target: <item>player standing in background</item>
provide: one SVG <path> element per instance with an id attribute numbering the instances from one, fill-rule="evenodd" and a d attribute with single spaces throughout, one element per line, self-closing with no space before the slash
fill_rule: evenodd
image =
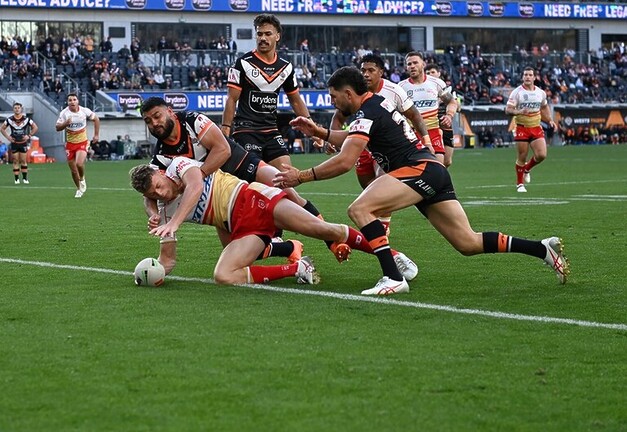
<path id="1" fill-rule="evenodd" d="M 441 79 L 425 74 L 425 63 L 421 53 L 412 51 L 405 56 L 406 69 L 409 77 L 399 83 L 413 101 L 415 106 L 420 112 L 426 125 L 437 159 L 444 164 L 445 152 L 440 126 L 451 128 L 453 117 L 457 110 L 457 102 L 450 92 L 445 92 L 446 84 Z M 440 120 L 438 116 L 438 108 L 440 104 L 446 105 L 446 115 Z"/>
<path id="2" fill-rule="evenodd" d="M 361 72 L 365 79 L 370 92 L 380 95 L 390 101 L 396 110 L 400 112 L 407 118 L 422 137 L 422 143 L 432 151 L 431 141 L 422 117 L 405 91 L 398 85 L 384 78 L 385 65 L 381 57 L 371 54 L 367 54 L 362 57 L 360 64 Z M 368 149 L 364 149 L 355 165 L 355 171 L 360 184 L 364 190 L 380 173 L 377 162 Z M 341 130 L 349 116 L 336 109 L 331 121 L 330 130 Z M 392 215 L 387 214 L 379 217 L 386 229 L 387 236 L 390 231 L 389 227 Z"/>
<path id="3" fill-rule="evenodd" d="M 527 192 L 525 184 L 531 182 L 530 170 L 545 159 L 547 155 L 547 149 L 544 132 L 541 126 L 541 121 L 545 121 L 552 128 L 556 131 L 557 127 L 551 116 L 546 94 L 543 90 L 535 86 L 535 69 L 531 67 L 526 67 L 523 72 L 523 84 L 514 89 L 510 95 L 505 110 L 506 114 L 513 116 L 517 127 L 514 132 L 514 138 L 517 148 L 516 175 L 516 184 L 517 192 Z M 533 156 L 527 161 L 529 146 L 532 150 Z"/>
<path id="4" fill-rule="evenodd" d="M 445 150 L 444 159 L 443 163 L 447 168 L 451 166 L 454 150 L 454 135 L 452 125 L 446 126 L 447 121 L 445 117 L 447 117 L 451 115 L 447 104 L 439 103 L 438 112 L 438 116 L 440 123 L 440 128 L 442 131 L 442 139 Z M 434 64 L 425 65 L 425 72 L 426 74 L 439 79 L 441 78 L 441 73 L 438 65 Z M 460 111 L 461 106 L 450 86 L 449 86 L 444 89 L 444 93 L 451 93 L 456 104 L 456 112 Z M 454 116 L 455 115 L 451 116 L 451 122 Z"/>
<path id="5" fill-rule="evenodd" d="M 310 117 L 309 111 L 300 95 L 293 65 L 288 61 L 278 57 L 276 50 L 282 31 L 280 21 L 272 14 L 260 14 L 253 20 L 256 34 L 256 49 L 245 54 L 237 60 L 228 73 L 228 95 L 223 113 L 221 130 L 225 136 L 231 137 L 248 151 L 255 153 L 263 160 L 280 169 L 282 164 L 291 164 L 289 151 L 277 127 L 277 107 L 280 89 L 283 88 L 296 115 Z"/>
<path id="6" fill-rule="evenodd" d="M 5 120 L 0 129 L 2 133 L 9 141 L 12 154 L 13 172 L 15 185 L 20 183 L 19 175 L 21 170 L 22 179 L 24 184 L 29 184 L 28 175 L 27 152 L 31 137 L 38 132 L 38 127 L 34 121 L 23 114 L 23 105 L 16 101 L 13 105 L 13 115 Z M 10 133 L 6 130 L 10 128 Z"/>
<path id="7" fill-rule="evenodd" d="M 87 155 L 87 150 L 89 143 L 87 132 L 87 120 L 94 121 L 94 134 L 91 141 L 96 143 L 99 139 L 100 119 L 91 109 L 80 106 L 77 93 L 70 93 L 67 97 L 67 102 L 68 106 L 62 110 L 56 123 L 56 130 L 61 131 L 66 130 L 66 143 L 65 147 L 68 165 L 70 169 L 72 177 L 77 189 L 75 194 L 75 198 L 81 198 L 87 189 L 85 177 L 85 170 L 84 166 Z"/>

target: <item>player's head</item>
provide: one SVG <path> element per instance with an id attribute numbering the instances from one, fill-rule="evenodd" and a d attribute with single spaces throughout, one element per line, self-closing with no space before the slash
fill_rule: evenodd
<path id="1" fill-rule="evenodd" d="M 433 63 L 426 66 L 425 66 L 424 70 L 426 74 L 438 78 L 440 77 L 440 72 L 438 64 L 434 64 Z"/>
<path id="2" fill-rule="evenodd" d="M 79 101 L 77 93 L 69 93 L 67 96 L 67 104 L 70 109 L 74 111 L 78 109 L 79 103 Z"/>
<path id="3" fill-rule="evenodd" d="M 169 179 L 156 168 L 147 164 L 143 164 L 132 168 L 129 172 L 132 187 L 137 191 L 146 197 L 155 200 L 170 201 L 178 196 L 177 184 Z"/>
<path id="4" fill-rule="evenodd" d="M 523 83 L 526 85 L 533 85 L 535 78 L 535 70 L 532 66 L 528 66 L 523 69 Z"/>
<path id="5" fill-rule="evenodd" d="M 22 108 L 23 108 L 21 103 L 19 102 L 15 102 L 13 105 L 13 110 L 14 114 L 19 114 L 22 112 Z"/>
<path id="6" fill-rule="evenodd" d="M 256 43 L 257 51 L 264 53 L 274 52 L 281 37 L 282 30 L 280 21 L 275 15 L 269 14 L 261 14 L 256 16 L 253 22 L 256 34 Z"/>
<path id="7" fill-rule="evenodd" d="M 418 78 L 422 76 L 424 72 L 424 68 L 425 64 L 424 59 L 422 53 L 416 51 L 412 51 L 407 53 L 405 57 L 405 64 L 407 72 L 412 79 Z"/>
<path id="8" fill-rule="evenodd" d="M 157 97 L 151 97 L 142 102 L 140 110 L 143 119 L 151 134 L 158 139 L 168 139 L 174 130 L 175 125 L 174 120 L 174 114 L 171 108 L 163 98 Z"/>
<path id="9" fill-rule="evenodd" d="M 375 92 L 377 92 L 380 81 L 383 77 L 385 69 L 385 66 L 382 58 L 373 54 L 365 54 L 360 61 L 360 66 L 361 72 L 365 79 L 369 90 Z"/>
<path id="10" fill-rule="evenodd" d="M 356 98 L 368 92 L 367 84 L 364 77 L 358 69 L 354 67 L 345 66 L 335 71 L 329 79 L 327 83 L 328 86 L 332 104 L 346 116 L 353 114 L 361 105 L 361 101 Z"/>

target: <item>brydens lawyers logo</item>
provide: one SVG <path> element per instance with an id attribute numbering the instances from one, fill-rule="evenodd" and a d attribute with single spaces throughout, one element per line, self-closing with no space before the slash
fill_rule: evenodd
<path id="1" fill-rule="evenodd" d="M 446 1 L 439 1 L 435 3 L 435 10 L 437 14 L 438 15 L 442 16 L 446 16 L 451 15 L 452 11 L 452 5 L 450 2 Z"/>
<path id="2" fill-rule="evenodd" d="M 183 110 L 187 108 L 189 104 L 189 99 L 185 94 L 181 93 L 164 93 L 164 100 L 171 106 L 173 110 Z"/>
<path id="3" fill-rule="evenodd" d="M 519 11 L 519 15 L 522 17 L 533 17 L 534 15 L 534 5 L 530 3 L 520 3 L 518 7 Z"/>
<path id="4" fill-rule="evenodd" d="M 475 16 L 475 17 L 484 15 L 483 14 L 483 7 L 482 3 L 476 2 L 468 2 L 467 7 L 468 15 L 471 16 Z"/>
<path id="5" fill-rule="evenodd" d="M 118 105 L 123 109 L 129 109 L 133 110 L 138 108 L 143 100 L 139 94 L 135 93 L 122 93 L 117 96 L 118 101 Z"/>
<path id="6" fill-rule="evenodd" d="M 494 3 L 489 3 L 488 8 L 489 12 L 491 16 L 503 16 L 505 11 L 505 7 L 504 3 L 498 2 Z"/>

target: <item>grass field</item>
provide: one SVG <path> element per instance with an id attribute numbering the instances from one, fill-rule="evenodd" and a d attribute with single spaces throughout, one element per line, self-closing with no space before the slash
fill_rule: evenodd
<path id="1" fill-rule="evenodd" d="M 414 259 L 422 269 L 409 294 L 375 300 L 358 295 L 380 279 L 377 259 L 355 251 L 350 261 L 339 265 L 320 241 L 302 238 L 306 254 L 314 256 L 323 283 L 305 287 L 288 278 L 268 286 L 216 287 L 210 279 L 220 248 L 214 229 L 187 224 L 179 232 L 179 260 L 175 271 L 162 288 L 135 288 L 131 272 L 138 260 L 158 254 L 158 241 L 148 236 L 140 196 L 128 187 L 128 171 L 137 161 L 93 162 L 87 165 L 88 191 L 82 199 L 74 199 L 74 190 L 66 164 L 30 165 L 30 185 L 13 185 L 11 166 L 0 165 L 0 286 L 0 431 L 589 431 L 627 431 L 627 232 L 627 145 L 550 148 L 548 160 L 534 169 L 527 195 L 514 192 L 514 149 L 458 150 L 451 170 L 458 194 L 476 231 L 498 231 L 535 240 L 557 234 L 563 238 L 573 271 L 567 285 L 560 286 L 554 273 L 538 259 L 516 254 L 464 257 L 455 252 L 415 209 L 403 210 L 393 216 L 391 244 Z M 327 220 L 349 223 L 345 208 L 360 192 L 353 172 L 336 179 L 303 185 L 298 190 L 317 205 Z M 292 162 L 302 168 L 325 159 L 322 155 L 296 155 Z"/>

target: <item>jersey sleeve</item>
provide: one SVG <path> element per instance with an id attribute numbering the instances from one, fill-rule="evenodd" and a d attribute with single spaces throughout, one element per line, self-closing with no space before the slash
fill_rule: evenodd
<path id="1" fill-rule="evenodd" d="M 288 68 L 290 71 L 290 73 L 284 83 L 282 87 L 287 94 L 289 94 L 294 92 L 298 90 L 299 88 L 296 75 L 295 76 L 293 65 L 289 64 Z"/>
<path id="2" fill-rule="evenodd" d="M 242 62 L 241 58 L 238 58 L 234 65 L 229 68 L 227 78 L 227 86 L 231 86 L 240 89 L 242 88 L 241 77 L 243 74 Z"/>

